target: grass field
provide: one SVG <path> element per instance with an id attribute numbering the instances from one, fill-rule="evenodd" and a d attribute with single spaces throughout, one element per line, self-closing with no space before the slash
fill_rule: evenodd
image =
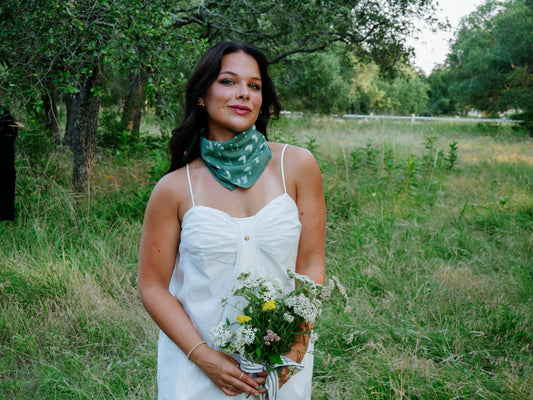
<path id="1" fill-rule="evenodd" d="M 313 399 L 533 399 L 533 139 L 504 126 L 430 122 L 360 121 L 326 118 L 281 119 L 273 126 L 270 137 L 308 147 L 315 153 L 322 171 L 328 210 L 327 253 L 328 273 L 339 276 L 350 292 L 354 313 L 343 316 L 341 304 L 327 304 L 318 331 Z M 38 138 L 20 137 L 17 159 L 17 223 L 0 223 L 0 399 L 154 399 L 157 329 L 142 308 L 136 288 L 136 258 L 144 207 L 151 188 L 166 165 L 164 147 L 152 142 L 150 148 L 122 148 L 113 152 L 100 150 L 96 164 L 95 191 L 81 198 L 70 193 L 71 156 L 67 150 L 44 149 Z"/>

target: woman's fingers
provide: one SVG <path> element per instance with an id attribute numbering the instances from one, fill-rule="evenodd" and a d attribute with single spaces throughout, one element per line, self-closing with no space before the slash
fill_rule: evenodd
<path id="1" fill-rule="evenodd" d="M 220 387 L 220 388 L 226 395 L 231 396 L 235 396 L 242 393 L 242 391 L 241 390 L 234 387 L 234 386 L 231 385 L 227 387 Z"/>
<path id="2" fill-rule="evenodd" d="M 292 375 L 291 371 L 287 366 L 286 368 L 285 366 L 278 369 L 279 385 L 280 389 L 285 383 L 287 383 L 290 378 Z"/>
<path id="3" fill-rule="evenodd" d="M 222 374 L 219 386 L 223 392 L 230 396 L 234 396 L 243 392 L 256 395 L 267 390 L 261 387 L 265 379 L 260 376 L 257 378 L 251 378 L 248 374 L 241 370 L 239 364 L 232 358 L 230 356 L 224 355 L 230 364 L 226 364 L 227 369 L 225 374 Z"/>
<path id="4" fill-rule="evenodd" d="M 229 396 L 234 396 L 241 393 L 248 393 L 255 396 L 261 393 L 266 393 L 266 389 L 262 386 L 265 382 L 266 372 L 262 372 L 255 377 L 250 377 L 248 374 L 241 370 L 239 364 L 230 356 L 216 350 L 211 349 L 204 345 L 200 352 L 197 353 L 192 361 L 196 363 L 202 370 L 222 392 Z"/>
<path id="5" fill-rule="evenodd" d="M 232 396 L 244 392 L 254 395 L 258 394 L 258 385 L 239 368 L 239 364 L 231 357 L 216 350 L 211 349 L 206 346 L 202 347 L 206 347 L 200 351 L 192 361 L 210 378 L 217 387 L 228 396 Z"/>
<path id="6" fill-rule="evenodd" d="M 245 372 L 241 371 L 241 372 L 237 378 L 237 382 L 232 384 L 234 387 L 241 390 L 243 392 L 254 394 L 266 392 L 266 389 L 261 386 L 265 383 L 265 378 L 261 376 L 255 377 L 251 377 Z"/>
<path id="7" fill-rule="evenodd" d="M 264 377 L 258 376 L 256 377 L 251 377 L 251 380 L 252 378 L 255 382 L 257 386 L 258 385 L 260 386 L 265 384 L 266 378 Z"/>

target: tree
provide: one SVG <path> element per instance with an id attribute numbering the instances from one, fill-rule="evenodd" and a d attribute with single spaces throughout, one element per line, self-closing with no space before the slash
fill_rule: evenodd
<path id="1" fill-rule="evenodd" d="M 419 115 L 424 113 L 428 102 L 428 86 L 425 78 L 409 67 L 403 66 L 403 74 L 393 79 L 385 90 L 388 101 L 388 112 L 393 114 L 406 115 L 416 114 Z"/>
<path id="2" fill-rule="evenodd" d="M 139 52 L 141 42 L 139 38 L 144 36 L 139 26 L 146 31 L 154 27 L 147 23 L 139 25 L 130 23 L 133 16 L 143 12 L 143 5 L 156 4 L 163 10 L 169 6 L 170 2 L 139 1 L 134 4 L 126 0 L 112 1 L 85 0 L 58 2 L 47 0 L 6 1 L 1 8 L 0 31 L 0 58 L 7 68 L 8 92 L 14 97 L 23 98 L 45 119 L 58 120 L 56 107 L 58 94 L 64 94 L 67 101 L 67 124 L 65 136 L 73 151 L 73 188 L 80 193 L 90 188 L 101 98 L 104 92 L 104 69 L 108 62 L 117 60 L 120 48 Z M 144 64 L 137 64 L 139 71 L 150 67 L 151 60 L 147 53 L 140 51 Z M 166 25 L 158 18 L 153 19 L 160 31 L 168 26 L 169 12 L 165 11 L 167 18 Z M 145 86 L 146 80 L 142 74 L 140 80 Z M 162 51 L 154 41 L 156 51 Z M 133 35 L 131 25 L 137 28 Z"/>
<path id="3" fill-rule="evenodd" d="M 174 26 L 195 25 L 202 36 L 212 43 L 222 39 L 246 40 L 259 46 L 268 54 L 271 64 L 297 53 L 313 53 L 326 48 L 333 43 L 339 42 L 350 45 L 362 56 L 375 59 L 383 65 L 390 66 L 407 56 L 404 38 L 414 30 L 412 22 L 413 18 L 424 18 L 431 22 L 435 3 L 430 0 L 280 0 L 274 2 L 267 0 L 209 0 L 205 1 L 181 1 L 174 11 Z"/>
<path id="4" fill-rule="evenodd" d="M 169 79 L 174 81 L 174 91 L 176 86 L 184 84 L 184 76 L 177 80 L 171 78 L 177 76 L 176 72 L 188 69 L 182 64 L 192 64 L 191 58 L 207 48 L 202 41 L 196 40 L 197 34 L 187 26 L 176 29 L 172 28 L 171 24 L 174 18 L 172 11 L 175 2 L 162 0 L 157 1 L 133 0 L 125 3 L 124 18 L 116 48 L 117 57 L 120 75 L 127 78 L 126 82 L 127 88 L 124 95 L 120 129 L 135 137 L 139 135 L 142 111 L 148 101 L 152 105 L 157 105 L 159 97 L 162 93 L 162 86 L 169 86 Z"/>
<path id="5" fill-rule="evenodd" d="M 105 74 L 109 65 L 127 84 L 121 125 L 137 135 L 141 108 L 147 99 L 154 104 L 167 102 L 165 94 L 178 92 L 199 51 L 209 44 L 222 39 L 246 40 L 263 49 L 273 64 L 298 53 L 311 53 L 323 50 L 334 43 L 346 43 L 360 58 L 375 59 L 385 70 L 407 56 L 403 38 L 413 30 L 412 18 L 431 16 L 433 5 L 431 0 L 281 0 L 274 2 L 263 0 L 133 0 L 66 0 L 61 2 L 49 0 L 5 0 L 0 7 L 0 61 L 7 72 L 6 79 L 0 86 L 11 97 L 23 98 L 44 121 L 57 121 L 57 104 L 61 96 L 65 98 L 68 112 L 66 137 L 71 138 L 74 160 L 73 187 L 80 192 L 90 188 L 100 102 L 105 89 Z M 56 137 L 58 129 L 48 124 Z"/>
<path id="6" fill-rule="evenodd" d="M 533 3 L 523 0 L 508 3 L 502 13 L 497 15 L 494 22 L 494 34 L 496 41 L 494 51 L 497 64 L 504 76 L 504 81 L 498 106 L 499 111 L 505 111 L 511 109 L 523 111 L 525 119 L 533 120 Z"/>
<path id="7" fill-rule="evenodd" d="M 110 39 L 113 35 L 118 15 L 117 10 L 110 3 L 91 0 L 59 3 L 45 0 L 35 2 L 25 1 L 6 1 L 2 8 L 1 30 L 3 42 L 0 53 L 11 71 L 11 84 L 20 92 L 23 87 L 35 97 L 42 96 L 50 99 L 46 118 L 58 121 L 57 112 L 55 108 L 58 90 L 75 94 L 70 112 L 74 113 L 72 143 L 74 159 L 73 174 L 73 186 L 78 191 L 84 191 L 89 186 L 92 174 L 101 89 L 103 77 L 102 71 Z M 23 82 L 28 75 L 35 79 L 28 84 Z"/>
<path id="8" fill-rule="evenodd" d="M 275 81 L 278 93 L 284 107 L 294 111 L 307 111 L 326 114 L 344 112 L 348 109 L 350 90 L 350 85 L 341 72 L 342 67 L 338 55 L 332 50 L 311 55 L 307 54 L 296 54 L 289 58 L 283 60 L 272 68 L 272 74 Z"/>
<path id="9" fill-rule="evenodd" d="M 444 66 L 439 66 L 434 68 L 427 80 L 429 87 L 428 94 L 429 98 L 426 110 L 427 114 L 432 116 L 437 115 L 452 115 L 456 113 L 456 106 L 455 99 L 449 94 L 449 88 L 452 82 L 452 78 L 449 70 Z"/>
<path id="10" fill-rule="evenodd" d="M 261 0 L 210 0 L 204 1 L 176 1 L 171 14 L 173 31 L 182 34 L 185 28 L 189 29 L 188 37 L 192 32 L 210 44 L 227 39 L 248 41 L 263 49 L 268 56 L 271 64 L 282 62 L 287 74 L 281 81 L 296 83 L 297 74 L 315 77 L 315 73 L 309 74 L 303 63 L 310 64 L 310 58 L 304 55 L 322 51 L 336 43 L 348 45 L 362 59 L 373 59 L 381 65 L 383 71 L 391 71 L 399 59 L 405 60 L 409 52 L 404 47 L 404 39 L 412 30 L 412 18 L 432 18 L 433 2 L 426 0 L 395 0 L 386 2 L 379 0 L 336 1 L 282 0 L 276 2 Z M 339 106 L 334 104 L 333 97 L 319 104 L 308 101 L 319 95 L 316 87 L 313 93 L 295 93 L 297 86 L 291 89 L 280 86 L 282 96 L 290 100 L 284 104 L 296 103 L 309 109 L 327 111 L 338 110 Z M 129 106 L 133 103 L 142 103 L 144 98 L 129 102 L 133 96 L 126 96 L 122 121 L 123 129 L 136 133 L 139 110 Z M 322 75 L 327 86 L 320 89 L 323 94 L 328 91 L 340 96 L 345 85 L 339 76 L 332 77 L 330 71 L 323 67 Z M 135 72 L 128 93 L 141 95 L 146 74 Z M 335 71 L 335 60 L 319 54 L 320 61 L 331 66 Z M 321 68 L 315 59 L 309 67 Z M 141 61 L 146 51 L 137 52 Z M 302 85 L 302 89 L 311 89 L 309 85 Z M 296 99 L 288 98 L 294 94 Z M 155 77 L 159 74 L 148 74 Z"/>
<path id="11" fill-rule="evenodd" d="M 452 81 L 450 93 L 456 100 L 463 113 L 472 107 L 489 115 L 507 111 L 511 109 L 520 110 L 532 119 L 533 115 L 532 89 L 533 85 L 533 8 L 527 0 L 504 1 L 489 1 L 463 20 L 458 36 L 452 46 L 452 51 L 447 60 Z"/>

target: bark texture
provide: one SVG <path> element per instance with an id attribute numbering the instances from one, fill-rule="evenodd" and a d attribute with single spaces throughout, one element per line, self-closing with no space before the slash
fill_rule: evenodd
<path id="1" fill-rule="evenodd" d="M 73 176 L 72 181 L 74 190 L 80 193 L 90 191 L 93 174 L 94 161 L 98 123 L 98 115 L 101 101 L 100 97 L 94 95 L 93 90 L 102 84 L 102 77 L 101 66 L 99 65 L 93 69 L 91 74 L 86 79 L 80 91 L 77 95 L 75 100 L 77 108 L 79 106 L 79 113 L 74 124 L 72 147 L 73 151 Z"/>
<path id="2" fill-rule="evenodd" d="M 146 86 L 148 79 L 148 74 L 141 67 L 138 73 L 134 74 L 131 79 L 131 83 L 125 98 L 124 107 L 121 120 L 122 129 L 126 131 L 133 136 L 138 136 L 140 132 L 140 127 L 142 115 L 142 111 L 144 104 L 144 99 L 143 92 Z"/>

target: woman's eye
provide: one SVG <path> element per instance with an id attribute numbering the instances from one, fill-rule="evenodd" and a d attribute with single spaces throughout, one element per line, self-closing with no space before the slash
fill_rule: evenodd
<path id="1" fill-rule="evenodd" d="M 220 82 L 224 85 L 232 85 L 235 83 L 230 79 L 224 79 Z"/>
<path id="2" fill-rule="evenodd" d="M 261 89 L 260 85 L 253 83 L 254 84 L 250 84 L 249 87 L 255 90 L 259 90 L 257 91 L 261 90 Z"/>

